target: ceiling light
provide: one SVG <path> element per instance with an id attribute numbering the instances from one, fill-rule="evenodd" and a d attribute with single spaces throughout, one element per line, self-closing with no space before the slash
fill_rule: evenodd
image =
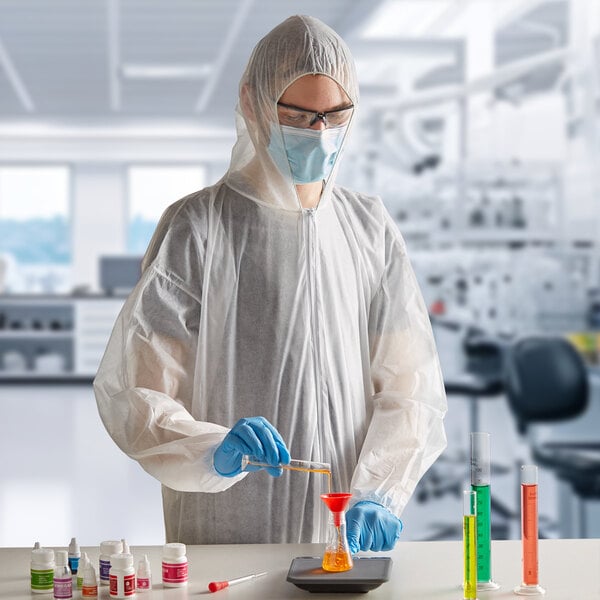
<path id="1" fill-rule="evenodd" d="M 148 80 L 188 80 L 192 81 L 206 78 L 212 73 L 212 66 L 208 64 L 193 65 L 177 64 L 141 64 L 129 63 L 121 66 L 121 73 L 122 77 L 127 79 Z"/>

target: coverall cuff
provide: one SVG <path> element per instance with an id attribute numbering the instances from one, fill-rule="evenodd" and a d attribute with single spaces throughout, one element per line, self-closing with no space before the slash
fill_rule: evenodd
<path id="1" fill-rule="evenodd" d="M 400 519 L 400 515 L 393 505 L 389 497 L 379 495 L 373 491 L 368 493 L 354 493 L 349 504 L 349 508 L 351 508 L 360 502 L 365 501 L 373 502 L 382 506 L 388 510 L 392 514 Z"/>

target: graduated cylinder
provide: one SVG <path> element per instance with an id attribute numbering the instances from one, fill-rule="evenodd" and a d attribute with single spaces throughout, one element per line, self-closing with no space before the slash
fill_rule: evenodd
<path id="1" fill-rule="evenodd" d="M 491 467 L 490 434 L 483 432 L 471 432 L 471 490 L 476 492 L 477 573 L 477 584 L 478 590 L 494 590 L 500 587 L 492 578 L 491 557 Z"/>
<path id="2" fill-rule="evenodd" d="M 463 596 L 464 600 L 477 600 L 477 561 L 476 538 L 476 492 L 468 490 L 463 491 L 463 556 L 464 560 L 463 581 Z"/>
<path id="3" fill-rule="evenodd" d="M 522 560 L 523 572 L 521 585 L 514 589 L 515 594 L 531 596 L 544 594 L 545 590 L 539 585 L 538 540 L 538 478 L 537 465 L 522 465 L 521 470 L 521 523 L 522 545 Z"/>

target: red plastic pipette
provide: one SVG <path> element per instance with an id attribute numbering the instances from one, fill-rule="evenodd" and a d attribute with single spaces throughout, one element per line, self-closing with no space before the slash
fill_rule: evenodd
<path id="1" fill-rule="evenodd" d="M 259 573 L 256 573 L 234 579 L 227 581 L 217 581 L 208 583 L 208 588 L 210 592 L 215 592 L 236 584 L 251 580 L 253 579 L 267 574 L 267 572 L 263 572 Z"/>

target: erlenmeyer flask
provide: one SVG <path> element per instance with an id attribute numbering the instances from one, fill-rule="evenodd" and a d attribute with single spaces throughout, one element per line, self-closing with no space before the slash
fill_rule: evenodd
<path id="1" fill-rule="evenodd" d="M 345 510 L 351 497 L 351 493 L 330 493 L 328 494 L 321 494 L 321 498 L 329 509 L 329 517 L 325 552 L 322 563 L 322 567 L 325 571 L 336 572 L 341 572 L 350 570 L 353 566 L 352 557 L 347 543 L 346 530 Z"/>

